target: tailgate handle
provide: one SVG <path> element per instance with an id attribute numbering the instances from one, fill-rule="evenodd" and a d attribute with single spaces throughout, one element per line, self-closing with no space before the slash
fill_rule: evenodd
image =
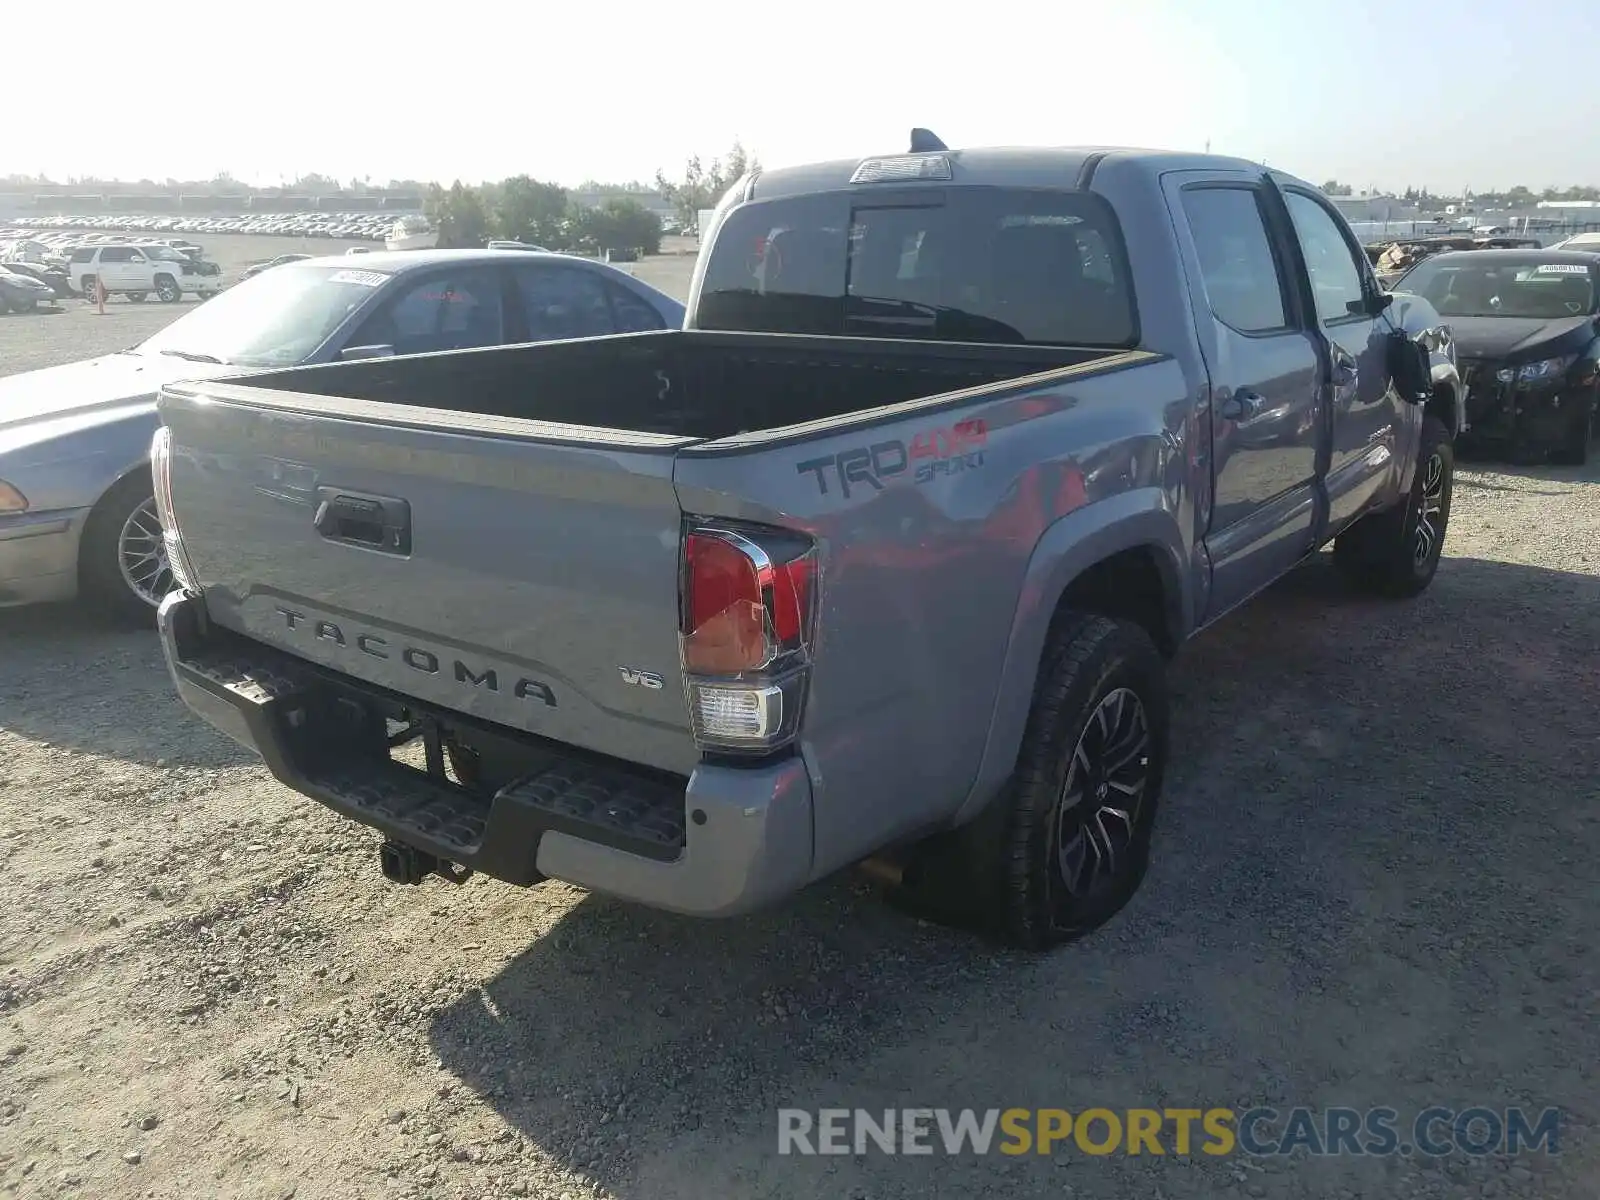
<path id="1" fill-rule="evenodd" d="M 316 508 L 313 525 L 325 540 L 407 557 L 411 551 L 411 528 L 409 503 L 404 500 L 320 485 L 315 491 Z"/>

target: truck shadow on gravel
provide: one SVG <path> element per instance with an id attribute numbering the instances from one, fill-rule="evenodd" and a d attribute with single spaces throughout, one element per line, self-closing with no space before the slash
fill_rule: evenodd
<path id="1" fill-rule="evenodd" d="M 1049 956 L 1028 957 L 896 914 L 852 875 L 830 880 L 776 911 L 723 923 L 696 923 L 590 896 L 487 984 L 435 1013 L 430 1037 L 436 1055 L 529 1141 L 622 1196 L 851 1195 L 847 1182 L 899 1196 L 917 1179 L 936 1188 L 948 1159 L 778 1160 L 777 1107 L 1339 1104 L 1582 1103 L 1600 1054 L 1600 1030 L 1575 1010 L 1600 982 L 1591 916 L 1600 840 L 1592 783 L 1600 774 L 1594 726 L 1600 694 L 1600 578 L 1457 557 L 1446 560 L 1430 593 L 1408 605 L 1352 597 L 1324 558 L 1308 565 L 1186 649 L 1175 671 L 1174 755 L 1150 878 L 1129 908 L 1098 934 Z M 1170 1188 L 1174 1167 L 1151 1159 L 1100 1158 L 1093 1187 Z M 1007 1194 L 1063 1194 L 1049 1162 L 1011 1164 Z M 1323 1160 L 1305 1171 L 1364 1170 Z"/>
<path id="2" fill-rule="evenodd" d="M 46 605 L 0 612 L 0 728 L 36 742 L 84 754 L 146 764 L 230 766 L 251 764 L 257 760 L 189 712 L 178 698 L 166 668 L 153 618 L 150 629 L 118 628 L 75 605 Z"/>

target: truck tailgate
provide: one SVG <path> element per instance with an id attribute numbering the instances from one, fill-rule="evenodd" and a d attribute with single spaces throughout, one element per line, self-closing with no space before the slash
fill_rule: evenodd
<path id="1" fill-rule="evenodd" d="M 681 688 L 637 686 L 642 679 L 677 679 L 680 512 L 672 481 L 674 452 L 691 439 L 580 428 L 215 384 L 164 390 L 158 408 L 172 438 L 171 501 L 213 622 L 355 678 L 493 722 L 684 775 L 698 759 Z"/>

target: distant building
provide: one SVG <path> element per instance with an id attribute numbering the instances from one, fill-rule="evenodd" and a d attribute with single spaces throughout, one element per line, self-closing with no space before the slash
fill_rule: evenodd
<path id="1" fill-rule="evenodd" d="M 1419 210 L 1416 205 L 1398 197 L 1386 196 L 1340 196 L 1328 197 L 1348 221 L 1355 223 L 1412 221 L 1418 218 Z"/>
<path id="2" fill-rule="evenodd" d="M 1600 209 L 1600 201 L 1588 200 L 1555 200 L 1538 202 L 1537 207 L 1543 214 L 1562 215 L 1569 214 L 1582 220 L 1593 220 Z"/>

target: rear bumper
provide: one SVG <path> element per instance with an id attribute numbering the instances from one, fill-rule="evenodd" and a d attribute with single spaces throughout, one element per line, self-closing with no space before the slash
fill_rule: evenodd
<path id="1" fill-rule="evenodd" d="M 77 559 L 85 509 L 0 517 L 0 608 L 74 599 L 77 593 L 78 581 Z"/>
<path id="2" fill-rule="evenodd" d="M 664 910 L 702 916 L 728 916 L 752 910 L 791 894 L 809 882 L 812 865 L 812 799 L 809 778 L 799 758 L 752 769 L 702 765 L 686 780 L 495 727 L 480 730 L 516 743 L 538 760 L 530 773 L 492 794 L 474 792 L 391 761 L 378 714 L 399 704 L 465 728 L 467 719 L 365 686 L 206 623 L 200 601 L 176 592 L 161 605 L 158 622 L 169 669 L 184 703 L 209 723 L 260 755 L 273 775 L 287 786 L 414 849 L 519 886 L 553 877 Z"/>

